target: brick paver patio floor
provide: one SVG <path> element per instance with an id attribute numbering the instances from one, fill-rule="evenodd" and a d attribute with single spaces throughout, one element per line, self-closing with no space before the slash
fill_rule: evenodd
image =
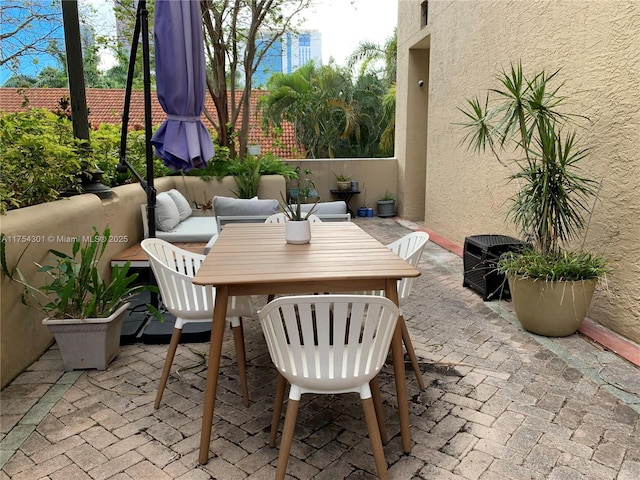
<path id="1" fill-rule="evenodd" d="M 511 312 L 511 303 L 503 301 L 483 302 L 479 294 L 462 286 L 462 259 L 430 242 L 424 252 L 411 300 L 403 308 L 428 388 L 420 393 L 411 370 L 407 370 L 413 445 L 410 455 L 401 451 L 391 367 L 386 366 L 380 377 L 389 437 L 385 450 L 391 479 L 451 479 L 516 480 L 549 479 L 635 480 L 640 478 L 640 373 L 637 367 L 578 334 L 556 340 L 525 333 Z M 247 318 L 245 328 L 251 405 L 244 409 L 239 387 L 231 332 L 226 334 L 211 445 L 211 460 L 204 466 L 197 462 L 206 369 L 203 358 L 207 343 L 183 344 L 179 349 L 160 410 L 152 408 L 167 345 L 125 345 L 106 371 L 78 371 L 65 373 L 55 345 L 1 392 L 0 479 L 32 480 L 115 479 L 256 480 L 274 478 L 278 450 L 268 447 L 270 416 L 276 379 L 258 322 Z M 289 478 L 326 480 L 375 478 L 375 468 L 357 396 L 308 396 L 303 396 L 288 470 Z M 390 219 L 368 218 L 355 221 L 385 244 L 419 226 Z M 266 299 L 256 298 L 258 308 Z"/>

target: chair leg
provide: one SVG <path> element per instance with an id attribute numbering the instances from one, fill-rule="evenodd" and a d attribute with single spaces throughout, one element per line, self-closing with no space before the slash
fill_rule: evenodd
<path id="1" fill-rule="evenodd" d="M 245 407 L 249 407 L 248 382 L 246 372 L 246 357 L 242 324 L 242 320 L 240 318 L 239 322 L 233 322 L 237 324 L 232 327 L 234 337 L 235 347 L 240 379 L 243 400 Z"/>
<path id="2" fill-rule="evenodd" d="M 370 388 L 372 395 L 374 405 L 379 429 L 382 443 L 386 444 L 388 440 L 387 437 L 385 422 L 383 406 L 379 388 L 379 383 L 376 375 L 370 382 Z"/>
<path id="3" fill-rule="evenodd" d="M 159 409 L 160 404 L 163 394 L 170 372 L 172 364 L 181 336 L 182 329 L 178 328 L 174 328 L 170 342 L 161 377 L 154 405 L 154 409 Z"/>
<path id="4" fill-rule="evenodd" d="M 420 368 L 409 334 L 406 324 L 402 315 L 401 314 L 398 320 L 401 326 L 402 336 L 403 342 L 404 344 L 411 362 L 412 368 L 416 377 L 420 390 L 423 391 L 425 390 L 425 386 L 424 382 Z"/>
<path id="5" fill-rule="evenodd" d="M 299 401 L 290 399 L 289 398 L 288 402 L 280 448 L 277 466 L 276 476 L 276 480 L 284 480 L 286 473 L 286 471 L 296 423 Z M 375 421 L 375 412 L 374 414 L 374 423 Z"/>
<path id="6" fill-rule="evenodd" d="M 385 458 L 377 419 L 373 399 L 370 397 L 361 400 L 374 457 L 377 472 L 380 480 L 388 480 L 386 459 Z"/>
<path id="7" fill-rule="evenodd" d="M 277 386 L 273 409 L 270 438 L 269 444 L 271 448 L 275 447 L 277 434 L 283 405 L 286 386 L 286 381 L 285 377 L 278 373 Z"/>

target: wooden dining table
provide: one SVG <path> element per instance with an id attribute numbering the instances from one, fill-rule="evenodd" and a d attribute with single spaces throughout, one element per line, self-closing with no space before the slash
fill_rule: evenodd
<path id="1" fill-rule="evenodd" d="M 312 237 L 310 243 L 301 245 L 288 244 L 285 240 L 285 224 L 229 224 L 224 227 L 193 280 L 193 284 L 214 286 L 216 291 L 207 374 L 199 458 L 201 465 L 208 462 L 211 436 L 227 306 L 228 296 L 249 295 L 324 293 L 340 293 L 359 291 L 384 291 L 387 297 L 398 305 L 397 282 L 400 278 L 420 276 L 420 272 L 352 222 L 311 223 Z M 411 452 L 408 402 L 405 379 L 404 360 L 400 325 L 398 324 L 392 340 L 392 354 L 403 452 Z"/>

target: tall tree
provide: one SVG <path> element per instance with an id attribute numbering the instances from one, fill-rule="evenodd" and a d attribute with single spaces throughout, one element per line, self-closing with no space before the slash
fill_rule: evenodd
<path id="1" fill-rule="evenodd" d="M 381 79 L 386 90 L 383 100 L 384 129 L 380 138 L 379 147 L 381 154 L 388 156 L 392 156 L 394 152 L 395 120 L 395 100 L 396 88 L 395 84 L 397 63 L 397 29 L 395 29 L 393 35 L 382 45 L 364 41 L 360 43 L 356 49 L 348 58 L 347 65 L 357 76 L 372 74 Z"/>
<path id="2" fill-rule="evenodd" d="M 280 127 L 284 120 L 293 124 L 297 141 L 304 147 L 308 158 L 334 158 L 378 156 L 377 146 L 384 126 L 382 114 L 382 97 L 384 90 L 379 79 L 373 75 L 362 75 L 354 85 L 349 70 L 332 65 L 317 67 L 311 62 L 290 74 L 274 74 L 268 84 L 269 93 L 260 99 L 260 107 L 263 112 L 263 125 Z"/>
<path id="3" fill-rule="evenodd" d="M 249 116 L 252 87 L 252 77 L 261 61 L 273 45 L 280 40 L 285 32 L 295 30 L 300 13 L 310 6 L 312 0 L 201 0 L 205 40 L 205 52 L 210 69 L 207 78 L 207 86 L 216 108 L 218 118 L 213 118 L 210 113 L 205 112 L 216 130 L 220 145 L 230 148 L 232 157 L 245 154 L 250 122 Z"/>

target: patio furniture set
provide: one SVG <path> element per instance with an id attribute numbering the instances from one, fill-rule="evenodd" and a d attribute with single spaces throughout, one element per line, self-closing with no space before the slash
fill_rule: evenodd
<path id="1" fill-rule="evenodd" d="M 224 330 L 227 324 L 232 325 L 244 404 L 249 405 L 249 393 L 246 381 L 242 319 L 256 314 L 251 295 L 278 296 L 258 312 L 271 358 L 280 374 L 274 403 L 270 444 L 275 446 L 286 383 L 291 385 L 281 442 L 276 479 L 285 476 L 300 395 L 304 393 L 338 393 L 355 392 L 360 394 L 379 478 L 387 478 L 382 442 L 387 441 L 376 377 L 391 347 L 403 451 L 411 451 L 408 402 L 403 354 L 403 339 L 420 386 L 424 387 L 399 305 L 410 294 L 411 280 L 420 274 L 416 266 L 428 237 L 426 233 L 413 233 L 386 247 L 352 222 L 312 222 L 312 242 L 302 245 L 291 245 L 284 241 L 285 224 L 275 215 L 268 220 L 225 223 L 206 255 L 190 252 L 161 239 L 149 238 L 141 243 L 158 283 L 164 305 L 177 318 L 155 401 L 155 408 L 159 408 L 183 326 L 190 322 L 212 322 L 199 457 L 200 464 L 208 463 Z"/>

